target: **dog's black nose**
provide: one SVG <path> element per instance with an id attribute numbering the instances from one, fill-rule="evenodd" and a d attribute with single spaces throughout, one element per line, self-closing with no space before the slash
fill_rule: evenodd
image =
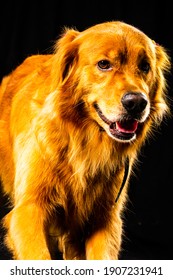
<path id="1" fill-rule="evenodd" d="M 144 94 L 136 92 L 129 92 L 125 94 L 124 95 L 121 100 L 123 106 L 127 111 L 129 113 L 133 115 L 142 113 L 146 107 L 148 102 L 147 99 Z"/>

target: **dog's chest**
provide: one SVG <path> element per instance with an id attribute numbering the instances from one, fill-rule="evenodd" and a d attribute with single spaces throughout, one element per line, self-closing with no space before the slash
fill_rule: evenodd
<path id="1" fill-rule="evenodd" d="M 118 185 L 116 185 L 118 175 L 113 171 L 109 178 L 100 172 L 92 176 L 87 176 L 85 180 L 86 184 L 85 188 L 78 186 L 78 190 L 73 186 L 68 186 L 66 195 L 66 199 L 63 201 L 63 205 L 56 205 L 56 220 L 60 227 L 65 231 L 70 228 L 81 229 L 87 227 L 94 224 L 96 226 L 103 221 L 104 217 L 106 223 L 106 218 L 112 210 L 115 203 L 115 199 L 117 191 Z"/>

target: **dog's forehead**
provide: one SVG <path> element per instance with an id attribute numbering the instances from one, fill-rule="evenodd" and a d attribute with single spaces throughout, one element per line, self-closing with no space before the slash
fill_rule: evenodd
<path id="1" fill-rule="evenodd" d="M 108 53 L 115 55 L 121 51 L 126 50 L 134 52 L 134 50 L 139 51 L 142 49 L 148 49 L 153 50 L 153 45 L 152 40 L 146 35 L 135 27 L 119 22 L 113 22 L 115 23 L 110 23 L 97 25 L 88 29 L 81 33 L 80 38 L 80 51 L 82 52 L 95 54 Z"/>
<path id="2" fill-rule="evenodd" d="M 134 37 L 137 39 L 139 39 L 148 40 L 149 38 L 146 34 L 139 29 L 133 26 L 123 22 L 116 21 L 114 22 L 109 22 L 95 25 L 95 26 L 89 28 L 82 32 L 80 33 L 83 34 L 85 36 L 110 36 L 114 37 L 119 36 L 120 38 L 125 36 L 130 37 Z"/>

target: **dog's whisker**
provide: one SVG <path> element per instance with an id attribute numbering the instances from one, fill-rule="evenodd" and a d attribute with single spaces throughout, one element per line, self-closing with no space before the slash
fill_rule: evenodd
<path id="1" fill-rule="evenodd" d="M 79 106 L 85 104 L 85 103 L 82 99 L 80 102 L 76 103 L 73 107 L 73 108 L 77 108 Z"/>

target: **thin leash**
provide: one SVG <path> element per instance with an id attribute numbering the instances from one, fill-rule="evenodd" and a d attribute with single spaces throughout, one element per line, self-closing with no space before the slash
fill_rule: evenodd
<path id="1" fill-rule="evenodd" d="M 129 170 L 129 157 L 127 157 L 125 163 L 125 168 L 124 175 L 121 187 L 120 188 L 117 196 L 115 200 L 115 202 L 116 204 L 121 194 L 126 182 L 128 176 Z"/>

